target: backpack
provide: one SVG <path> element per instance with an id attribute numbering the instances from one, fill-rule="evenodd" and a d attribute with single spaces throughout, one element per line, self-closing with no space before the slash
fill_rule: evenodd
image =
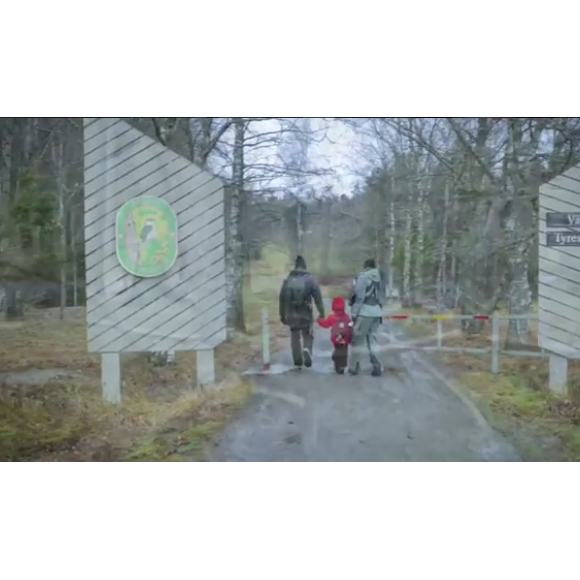
<path id="1" fill-rule="evenodd" d="M 371 306 L 375 306 L 377 305 L 382 307 L 381 294 L 382 284 L 379 282 L 372 282 L 367 289 L 365 298 L 364 303 Z"/>
<path id="2" fill-rule="evenodd" d="M 287 289 L 290 308 L 294 310 L 302 310 L 310 307 L 307 280 L 307 276 L 291 276 L 288 280 L 287 285 Z"/>
<path id="3" fill-rule="evenodd" d="M 346 315 L 337 316 L 335 321 L 331 330 L 333 343 L 339 345 L 347 345 L 352 342 L 353 330 L 352 324 L 350 318 Z"/>
<path id="4" fill-rule="evenodd" d="M 382 284 L 379 282 L 372 282 L 367 288 L 365 297 L 364 304 L 372 306 L 378 305 L 382 307 L 381 293 L 382 289 Z M 349 302 L 349 305 L 352 309 L 357 299 L 356 293 L 353 292 L 352 296 Z M 357 277 L 354 280 L 354 287 L 357 283 Z"/>

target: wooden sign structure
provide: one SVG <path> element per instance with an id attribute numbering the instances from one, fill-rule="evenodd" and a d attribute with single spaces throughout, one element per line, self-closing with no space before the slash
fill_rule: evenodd
<path id="1" fill-rule="evenodd" d="M 226 303 L 224 185 L 221 181 L 119 118 L 84 118 L 85 169 L 85 234 L 87 286 L 88 351 L 103 354 L 103 389 L 106 400 L 117 403 L 121 398 L 120 353 L 197 351 L 198 355 L 198 383 L 207 384 L 215 381 L 214 349 L 226 340 Z"/>
<path id="2" fill-rule="evenodd" d="M 567 388 L 568 376 L 568 360 L 580 360 L 580 167 L 575 167 L 541 187 L 540 193 L 540 208 L 539 225 L 540 229 L 539 276 L 539 346 L 552 354 L 550 363 L 551 369 L 550 386 L 554 391 L 563 392 Z"/>

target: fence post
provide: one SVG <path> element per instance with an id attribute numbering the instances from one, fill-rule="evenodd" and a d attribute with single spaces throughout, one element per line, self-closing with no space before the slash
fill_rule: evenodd
<path id="1" fill-rule="evenodd" d="M 120 404 L 122 400 L 122 389 L 121 360 L 119 353 L 108 353 L 102 355 L 102 382 L 103 396 L 106 401 L 113 404 Z"/>
<path id="2" fill-rule="evenodd" d="M 496 375 L 500 373 L 500 318 L 494 314 L 491 319 L 492 335 L 492 355 L 491 372 Z"/>
<path id="3" fill-rule="evenodd" d="M 550 358 L 550 382 L 549 386 L 551 391 L 559 395 L 566 395 L 568 384 L 568 365 L 569 367 L 568 359 L 551 353 Z"/>
<path id="4" fill-rule="evenodd" d="M 263 371 L 271 371 L 271 356 L 270 333 L 269 313 L 267 309 L 263 309 L 262 318 L 262 342 L 263 364 Z"/>
<path id="5" fill-rule="evenodd" d="M 211 350 L 200 350 L 196 352 L 197 358 L 197 385 L 200 389 L 215 384 L 216 380 L 215 351 L 212 348 Z"/>
<path id="6" fill-rule="evenodd" d="M 442 349 L 443 345 L 443 320 L 439 319 L 437 321 L 437 347 L 438 349 Z"/>

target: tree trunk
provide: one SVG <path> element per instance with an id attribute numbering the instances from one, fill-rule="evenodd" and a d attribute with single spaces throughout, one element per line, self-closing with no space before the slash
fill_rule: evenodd
<path id="1" fill-rule="evenodd" d="M 412 307 L 413 303 L 412 272 L 412 254 L 413 247 L 412 240 L 413 218 L 412 212 L 409 208 L 406 212 L 405 240 L 403 278 L 403 295 L 402 300 L 404 309 Z"/>
<path id="2" fill-rule="evenodd" d="M 58 211 L 60 242 L 59 252 L 60 272 L 60 320 L 63 321 L 65 317 L 65 312 L 67 305 L 67 204 L 65 186 L 66 179 L 64 173 L 64 146 L 62 142 L 56 143 L 53 141 L 52 147 L 53 151 L 53 165 L 56 176 L 58 203 Z"/>
<path id="3" fill-rule="evenodd" d="M 532 305 L 532 294 L 529 282 L 528 270 L 529 260 L 529 243 L 522 234 L 522 228 L 515 211 L 513 217 L 509 220 L 508 229 L 513 245 L 509 253 L 509 273 L 510 277 L 509 294 L 509 309 L 510 315 L 519 316 L 528 316 Z M 507 341 L 507 349 L 519 348 L 531 345 L 531 337 L 529 320 L 525 319 L 510 320 Z"/>
<path id="4" fill-rule="evenodd" d="M 425 253 L 425 225 L 424 212 L 425 192 L 421 187 L 418 197 L 417 220 L 417 234 L 415 248 L 415 272 L 414 295 L 413 299 L 414 305 L 422 306 L 424 295 L 424 275 Z"/>
<path id="5" fill-rule="evenodd" d="M 319 203 L 321 214 L 321 221 L 322 221 L 320 233 L 321 233 L 320 244 L 321 251 L 320 254 L 320 263 L 319 272 L 320 276 L 328 276 L 330 272 L 330 255 L 332 236 L 332 201 L 329 199 L 322 199 Z"/>
<path id="6" fill-rule="evenodd" d="M 228 335 L 232 339 L 236 330 L 246 332 L 246 327 L 244 307 L 245 257 L 243 233 L 243 210 L 245 194 L 245 160 L 244 151 L 246 124 L 243 118 L 235 118 L 235 138 L 233 158 L 233 186 L 230 190 L 226 219 L 227 242 L 226 247 L 226 267 L 228 298 L 228 310 L 227 314 L 228 326 Z"/>
<path id="7" fill-rule="evenodd" d="M 447 281 L 447 261 L 448 241 L 449 219 L 450 192 L 448 183 L 446 183 L 445 194 L 445 202 L 443 220 L 443 230 L 441 239 L 440 256 L 437 278 L 437 307 L 438 311 L 442 311 L 446 309 L 448 302 L 447 298 L 449 291 Z"/>
<path id="8" fill-rule="evenodd" d="M 72 274 L 73 302 L 74 308 L 78 307 L 78 300 L 79 296 L 78 287 L 78 256 L 76 240 L 77 240 L 76 228 L 74 216 L 74 209 L 69 215 L 70 248 L 69 248 L 72 266 Z"/>
<path id="9" fill-rule="evenodd" d="M 465 132 L 457 128 L 456 122 L 451 119 L 451 125 L 455 128 L 458 138 L 466 148 L 467 157 L 469 161 L 469 196 L 473 203 L 473 207 L 469 231 L 461 238 L 460 267 L 460 280 L 462 296 L 461 304 L 463 316 L 492 314 L 495 307 L 496 297 L 490 301 L 485 299 L 485 270 L 489 255 L 497 248 L 497 239 L 500 229 L 500 215 L 505 205 L 505 196 L 493 173 L 489 168 L 489 154 L 488 143 L 492 128 L 490 118 L 478 118 L 478 126 L 473 147 L 469 146 Z M 485 322 L 478 320 L 464 320 L 462 326 L 465 334 L 476 334 L 482 332 Z M 464 203 L 466 211 L 469 206 Z"/>
<path id="10" fill-rule="evenodd" d="M 458 252 L 459 251 L 458 244 L 458 219 L 460 206 L 459 205 L 458 195 L 455 193 L 453 197 L 452 210 L 452 224 L 451 247 L 451 254 L 450 277 L 452 284 L 453 306 L 455 310 L 459 307 L 462 299 L 462 294 L 459 282 L 459 275 Z"/>
<path id="11" fill-rule="evenodd" d="M 297 249 L 296 247 L 297 254 L 302 256 L 304 253 L 305 222 L 305 213 L 306 213 L 304 204 L 300 200 L 297 202 L 296 213 L 296 231 Z"/>
<path id="12" fill-rule="evenodd" d="M 524 316 L 529 315 L 532 301 L 532 295 L 529 283 L 528 271 L 529 265 L 529 245 L 523 234 L 523 227 L 517 207 L 521 203 L 514 198 L 511 209 L 511 214 L 506 224 L 506 238 L 509 244 L 507 255 L 509 285 L 508 290 L 508 303 L 510 316 Z M 516 349 L 530 344 L 531 340 L 529 321 L 525 319 L 511 319 L 509 323 L 506 345 L 507 349 Z"/>
<path id="13" fill-rule="evenodd" d="M 395 278 L 394 265 L 396 257 L 397 230 L 396 211 L 396 205 L 393 200 L 390 205 L 390 225 L 389 248 L 389 264 L 388 268 L 389 272 L 389 298 L 394 301 L 395 287 Z M 394 189 L 393 187 L 392 195 L 394 196 Z"/>
<path id="14" fill-rule="evenodd" d="M 537 153 L 543 129 L 532 128 L 529 138 L 524 142 L 524 121 L 520 118 L 511 118 L 510 123 L 510 133 L 512 148 L 505 177 L 507 182 L 507 169 L 511 169 L 510 174 L 514 193 L 510 216 L 507 229 L 509 233 L 508 239 L 510 243 L 509 256 L 509 306 L 510 314 L 516 316 L 529 316 L 532 303 L 532 292 L 530 286 L 530 232 L 537 231 L 537 217 L 531 201 L 530 188 L 533 184 L 533 159 Z M 507 348 L 520 348 L 529 346 L 531 342 L 529 319 L 510 320 L 507 341 Z"/>

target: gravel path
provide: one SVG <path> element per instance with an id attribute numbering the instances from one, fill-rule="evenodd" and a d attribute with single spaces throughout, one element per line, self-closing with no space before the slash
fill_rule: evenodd
<path id="1" fill-rule="evenodd" d="M 388 345 L 393 340 L 404 340 L 404 335 L 395 330 L 390 339 L 387 333 L 391 327 L 384 326 L 381 341 L 386 375 L 379 380 L 367 374 L 358 377 L 336 376 L 332 370 L 331 347 L 327 331 L 317 331 L 313 369 L 300 372 L 291 370 L 289 351 L 274 359 L 273 372 L 268 376 L 257 376 L 256 394 L 252 402 L 226 430 L 217 447 L 210 452 L 210 460 L 218 462 L 513 462 L 521 461 L 512 446 L 491 428 L 473 406 L 465 399 L 425 360 L 413 352 L 390 350 Z"/>

